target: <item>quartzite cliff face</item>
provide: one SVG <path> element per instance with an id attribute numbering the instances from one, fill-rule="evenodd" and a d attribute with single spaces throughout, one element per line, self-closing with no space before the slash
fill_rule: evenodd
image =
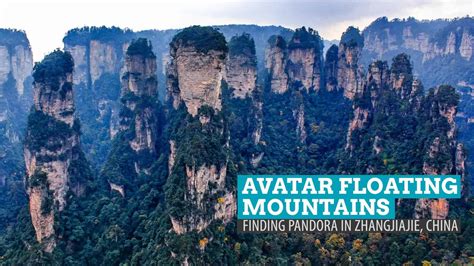
<path id="1" fill-rule="evenodd" d="M 170 176 L 167 182 L 168 190 L 167 195 L 168 203 L 173 209 L 180 205 L 188 206 L 171 212 L 171 219 L 174 231 L 179 234 L 195 230 L 201 231 L 207 227 L 210 222 L 217 219 L 226 222 L 232 218 L 236 211 L 235 196 L 228 188 L 226 184 L 227 176 L 228 156 L 226 150 L 228 146 L 228 133 L 225 127 L 221 112 L 222 104 L 222 82 L 224 81 L 228 48 L 225 40 L 221 33 L 210 27 L 201 27 L 196 26 L 185 29 L 176 35 L 170 45 L 171 62 L 168 67 L 168 100 L 174 109 L 184 110 L 186 119 L 174 117 L 182 122 L 174 129 L 174 133 L 171 139 Z M 212 145 L 208 153 L 202 149 L 200 145 Z M 181 184 L 175 189 L 174 184 Z M 183 194 L 175 193 L 182 190 Z"/>
<path id="2" fill-rule="evenodd" d="M 265 52 L 265 66 L 268 72 L 270 83 L 270 90 L 274 93 L 280 94 L 285 93 L 288 89 L 288 76 L 286 72 L 287 52 L 287 45 L 285 39 L 281 36 L 274 36 L 269 39 L 267 48 Z"/>
<path id="3" fill-rule="evenodd" d="M 232 91 L 232 97 L 243 99 L 247 97 L 252 97 L 253 93 L 256 88 L 257 78 L 257 58 L 255 52 L 255 43 L 248 33 L 240 36 L 234 36 L 229 43 L 229 54 L 226 69 L 226 79 L 228 86 Z"/>
<path id="4" fill-rule="evenodd" d="M 31 104 L 31 73 L 33 66 L 33 60 L 29 42 L 24 32 L 12 30 L 0 29 L 0 187 L 14 181 L 15 172 L 17 161 L 21 155 L 19 151 L 20 143 L 24 130 L 28 108 Z"/>
<path id="5" fill-rule="evenodd" d="M 188 111 L 192 116 L 196 116 L 200 107 L 204 105 L 210 106 L 217 111 L 221 111 L 222 105 L 221 86 L 225 76 L 227 49 L 213 49 L 205 47 L 199 47 L 190 43 L 190 40 L 177 38 L 177 34 L 173 40 L 170 51 L 171 61 L 168 67 L 168 97 L 172 102 L 174 108 L 177 109 L 181 103 L 184 103 Z M 213 45 L 212 44 L 201 44 L 202 46 Z"/>
<path id="6" fill-rule="evenodd" d="M 120 95 L 121 79 L 124 69 L 125 54 L 129 43 L 133 35 L 131 31 L 122 30 L 118 28 L 94 27 L 86 27 L 81 29 L 76 29 L 69 31 L 64 39 L 64 50 L 71 54 L 75 62 L 73 84 L 76 94 L 76 105 L 79 117 L 83 123 L 84 145 L 87 154 L 97 166 L 101 165 L 105 159 L 111 145 L 111 140 L 118 131 L 119 115 L 119 107 L 118 102 Z"/>
<path id="7" fill-rule="evenodd" d="M 361 56 L 362 50 L 364 44 L 363 37 L 360 35 L 359 30 L 353 27 L 349 27 L 342 35 L 338 50 L 337 77 L 337 83 L 340 88 L 343 88 L 344 96 L 350 99 L 354 99 L 355 95 L 361 93 L 363 88 L 363 69 L 359 61 Z"/>
<path id="8" fill-rule="evenodd" d="M 54 228 L 55 220 L 55 215 L 63 210 L 67 203 L 67 195 L 72 192 L 76 195 L 81 195 L 85 189 L 75 171 L 79 160 L 83 159 L 79 141 L 79 127 L 74 115 L 75 108 L 72 88 L 73 76 L 73 59 L 69 54 L 58 50 L 46 56 L 44 60 L 35 66 L 34 73 L 34 104 L 28 120 L 28 128 L 25 143 L 24 154 L 26 166 L 30 213 L 38 242 L 42 243 L 45 251 L 51 252 L 56 244 L 56 237 Z M 87 172 L 84 166 L 80 171 Z"/>
<path id="9" fill-rule="evenodd" d="M 322 41 L 317 32 L 310 28 L 307 31 L 304 27 L 300 29 L 297 29 L 292 38 L 288 44 L 288 60 L 286 64 L 286 68 L 290 83 L 300 83 L 308 92 L 311 90 L 318 92 L 321 88 L 323 65 L 323 59 L 322 50 L 323 46 Z"/>
<path id="10" fill-rule="evenodd" d="M 156 136 L 157 138 L 156 127 L 156 118 L 153 106 L 137 106 L 138 103 L 134 97 L 145 100 L 149 100 L 156 103 L 157 92 L 156 63 L 156 58 L 151 49 L 150 45 L 146 39 L 139 39 L 134 41 L 127 51 L 125 62 L 125 72 L 122 78 L 122 98 L 127 108 L 134 112 L 140 107 L 139 112 L 135 115 L 135 119 L 132 123 L 134 126 L 135 138 L 129 143 L 135 152 L 147 151 L 152 154 L 155 152 Z M 132 98 L 130 100 L 126 98 Z"/>

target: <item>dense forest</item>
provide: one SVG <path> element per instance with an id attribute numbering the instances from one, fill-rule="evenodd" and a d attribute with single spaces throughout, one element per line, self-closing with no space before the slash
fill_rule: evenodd
<path id="1" fill-rule="evenodd" d="M 237 26 L 207 27 L 194 26 L 154 39 L 145 37 L 152 32 L 135 33 L 117 28 L 88 28 L 71 30 L 65 38 L 65 51 L 56 50 L 35 65 L 32 73 L 35 101 L 30 111 L 23 141 L 25 160 L 10 165 L 27 164 L 13 171 L 25 176 L 26 193 L 17 181 L 0 199 L 2 205 L 14 199 L 18 220 L 0 233 L 0 265 L 69 265 L 290 264 L 299 265 L 324 264 L 377 265 L 387 263 L 396 265 L 471 264 L 474 256 L 474 232 L 473 203 L 469 193 L 470 182 L 464 163 L 472 134 L 467 123 L 458 123 L 465 130 L 460 134 L 454 118 L 459 105 L 465 113 L 471 113 L 467 91 L 460 95 L 452 85 L 438 84 L 424 88 L 423 77 L 416 75 L 416 58 L 401 52 L 386 60 L 357 61 L 359 53 L 365 49 L 364 34 L 352 26 L 345 32 L 338 47 L 333 45 L 324 56 L 324 41 L 314 29 L 303 27 L 291 32 L 277 26 L 272 36 L 267 32 L 258 36 L 266 38 L 264 44 L 251 33 L 242 33 Z M 397 219 L 426 218 L 440 215 L 444 218 L 461 220 L 461 233 L 421 234 L 358 233 L 242 234 L 236 231 L 235 204 L 237 174 L 458 174 L 463 176 L 463 199 L 449 201 L 447 209 L 422 206 L 416 199 L 397 203 Z M 446 26 L 447 21 L 436 21 L 426 27 L 409 19 L 400 23 L 412 25 L 414 31 L 439 29 Z M 348 97 L 340 80 L 357 85 L 352 99 Z M 165 67 L 162 63 L 164 48 L 155 46 L 166 39 L 170 56 Z M 114 60 L 95 69 L 89 60 Z M 1 209 L 0 217 L 13 221 L 10 211 Z M 382 19 L 372 23 L 371 28 L 384 27 L 387 21 Z M 85 61 L 76 53 L 83 45 L 88 56 Z M 436 68 L 437 61 L 431 60 L 422 66 Z M 19 158 L 20 147 L 14 156 L 0 154 L 4 158 Z M 227 38 L 226 33 L 239 32 Z"/>

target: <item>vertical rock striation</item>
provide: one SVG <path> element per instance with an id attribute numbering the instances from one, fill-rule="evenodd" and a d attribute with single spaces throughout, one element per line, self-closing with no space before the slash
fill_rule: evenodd
<path id="1" fill-rule="evenodd" d="M 462 144 L 457 142 L 455 136 L 456 125 L 454 119 L 456 115 L 459 97 L 456 93 L 454 88 L 446 85 L 444 85 L 430 91 L 428 95 L 430 117 L 434 126 L 445 124 L 446 125 L 436 132 L 433 137 L 428 139 L 430 144 L 425 152 L 425 159 L 423 163 L 423 173 L 431 175 L 441 175 L 458 174 L 465 180 L 465 165 L 464 167 L 465 155 Z M 448 216 L 449 208 L 449 202 L 445 199 L 421 199 L 417 201 L 415 208 L 415 218 L 422 218 L 430 217 L 433 219 L 444 219 Z M 462 196 L 466 196 L 467 190 L 463 185 L 461 192 Z"/>
<path id="2" fill-rule="evenodd" d="M 349 27 L 342 35 L 338 51 L 338 60 L 337 83 L 339 87 L 343 89 L 344 93 L 344 96 L 350 99 L 354 99 L 355 95 L 361 93 L 363 88 L 363 68 L 359 62 L 364 44 L 364 40 L 359 31 L 359 30 L 353 27 Z"/>
<path id="3" fill-rule="evenodd" d="M 171 144 L 171 155 L 169 165 L 171 172 L 166 185 L 166 197 L 170 212 L 170 217 L 174 232 L 181 234 L 195 230 L 202 231 L 214 220 L 230 221 L 235 214 L 236 209 L 235 194 L 229 185 L 228 164 L 229 133 L 221 111 L 222 103 L 222 84 L 224 80 L 228 47 L 223 35 L 211 27 L 204 27 L 194 26 L 185 29 L 176 35 L 170 45 L 171 62 L 168 67 L 168 100 L 175 110 L 170 118 L 176 126 L 172 129 Z"/>
<path id="4" fill-rule="evenodd" d="M 28 109 L 31 104 L 31 73 L 33 66 L 33 60 L 29 42 L 25 33 L 20 31 L 5 29 L 0 29 L 0 187 L 15 183 L 21 175 L 17 170 L 21 155 L 20 147 L 19 143 L 24 131 Z"/>
<path id="5" fill-rule="evenodd" d="M 126 52 L 123 74 L 121 80 L 121 106 L 119 120 L 119 126 L 116 137 L 114 139 L 112 148 L 104 167 L 102 174 L 109 184 L 111 189 L 120 193 L 124 197 L 127 191 L 135 191 L 137 177 L 141 174 L 150 175 L 152 171 L 150 169 L 153 163 L 157 160 L 158 150 L 158 142 L 161 128 L 158 122 L 159 110 L 158 102 L 156 68 L 157 68 L 156 57 L 152 50 L 151 44 L 147 39 L 139 38 L 131 42 Z"/>
<path id="6" fill-rule="evenodd" d="M 187 31 L 183 30 L 182 32 L 176 35 L 171 43 L 170 55 L 172 59 L 168 67 L 168 99 L 171 99 L 174 108 L 177 109 L 182 102 L 192 116 L 196 116 L 199 110 L 203 105 L 207 105 L 211 107 L 216 111 L 220 111 L 222 106 L 221 86 L 225 76 L 225 70 L 227 50 L 225 39 L 218 39 L 219 43 L 215 43 L 211 38 L 216 34 L 221 34 L 216 31 L 212 33 L 204 33 L 202 37 L 208 39 L 198 40 L 192 39 L 192 36 L 186 36 Z M 204 42 L 210 42 L 217 47 L 210 47 Z"/>
<path id="7" fill-rule="evenodd" d="M 322 41 L 317 32 L 310 28 L 307 31 L 305 27 L 296 30 L 288 45 L 288 58 L 286 67 L 289 79 L 292 84 L 297 82 L 309 92 L 311 90 L 318 92 L 320 90 L 322 82 L 323 60 L 322 50 L 323 46 Z"/>
<path id="8" fill-rule="evenodd" d="M 253 92 L 256 88 L 257 74 L 257 60 L 255 52 L 255 43 L 248 33 L 238 36 L 234 36 L 229 43 L 229 54 L 227 64 L 226 79 L 228 86 L 232 91 L 232 97 L 243 99 L 252 96 Z"/>
<path id="9" fill-rule="evenodd" d="M 70 30 L 64 38 L 64 49 L 72 55 L 75 63 L 73 84 L 76 94 L 76 104 L 78 115 L 84 125 L 84 149 L 98 167 L 103 163 L 110 149 L 111 141 L 118 131 L 119 121 L 119 106 L 118 101 L 120 97 L 121 79 L 124 69 L 125 54 L 129 43 L 133 36 L 133 32 L 113 27 L 86 27 Z"/>
<path id="10" fill-rule="evenodd" d="M 25 143 L 24 154 L 26 166 L 30 213 L 38 242 L 42 243 L 45 251 L 52 252 L 56 244 L 56 238 L 54 226 L 55 222 L 55 215 L 63 210 L 67 203 L 67 196 L 70 191 L 78 196 L 84 193 L 87 170 L 79 142 L 79 123 L 74 116 L 75 109 L 72 86 L 73 78 L 73 59 L 69 53 L 57 50 L 46 56 L 43 61 L 35 66 L 33 75 L 34 79 L 34 104 L 28 120 L 28 128 Z"/>
<path id="11" fill-rule="evenodd" d="M 132 121 L 132 127 L 134 127 L 135 137 L 130 141 L 130 145 L 135 152 L 145 151 L 145 150 L 153 154 L 155 152 L 156 138 L 156 117 L 152 106 L 146 106 L 146 102 L 149 101 L 153 104 L 153 98 L 156 102 L 157 93 L 156 64 L 156 57 L 152 51 L 151 46 L 146 39 L 141 38 L 135 41 L 128 47 L 125 60 L 125 72 L 122 78 L 122 98 L 126 107 L 133 112 L 136 112 L 134 121 Z"/>
<path id="12" fill-rule="evenodd" d="M 269 39 L 267 48 L 265 51 L 265 66 L 268 72 L 270 83 L 270 90 L 274 93 L 280 94 L 285 93 L 288 89 L 288 76 L 286 72 L 287 51 L 287 46 L 286 42 L 283 37 L 279 36 L 273 36 Z"/>

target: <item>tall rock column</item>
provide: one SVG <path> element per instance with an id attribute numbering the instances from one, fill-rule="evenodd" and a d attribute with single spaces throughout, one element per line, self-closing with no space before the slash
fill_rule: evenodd
<path id="1" fill-rule="evenodd" d="M 353 27 L 349 27 L 342 35 L 338 51 L 338 62 L 337 83 L 339 87 L 343 89 L 344 93 L 344 96 L 350 99 L 354 99 L 355 95 L 362 92 L 363 88 L 363 69 L 359 62 L 364 42 L 359 30 Z"/>
<path id="2" fill-rule="evenodd" d="M 296 30 L 288 45 L 288 59 L 286 69 L 291 83 L 299 82 L 306 90 L 308 92 L 311 90 L 318 92 L 321 87 L 323 67 L 323 58 L 322 51 L 323 45 L 320 37 L 317 32 L 310 28 L 308 29 L 304 27 Z"/>
<path id="3" fill-rule="evenodd" d="M 262 117 L 263 107 L 260 88 L 257 85 L 257 62 L 254 39 L 248 34 L 243 34 L 232 37 L 229 43 L 229 55 L 227 63 L 226 77 L 228 90 L 223 95 L 224 107 L 229 111 L 228 120 L 231 138 L 231 144 L 234 152 L 241 155 L 243 160 L 249 163 L 253 167 L 257 167 L 264 154 L 257 149 L 259 148 L 263 124 Z M 254 145 L 245 149 L 241 149 L 241 143 L 251 139 Z"/>
<path id="4" fill-rule="evenodd" d="M 24 153 L 27 175 L 27 184 L 30 214 L 38 242 L 42 243 L 45 251 L 51 252 L 56 244 L 56 237 L 54 227 L 56 214 L 64 209 L 67 203 L 67 196 L 70 191 L 78 196 L 84 193 L 87 177 L 87 164 L 84 164 L 84 157 L 80 148 L 79 137 L 79 124 L 74 115 L 75 109 L 72 87 L 73 77 L 72 73 L 74 65 L 72 57 L 69 53 L 57 50 L 43 58 L 45 59 L 34 67 L 34 104 L 28 119 L 28 127 L 25 142 Z"/>
<path id="5" fill-rule="evenodd" d="M 283 37 L 279 36 L 272 36 L 268 41 L 268 45 L 265 51 L 265 67 L 268 72 L 268 77 L 270 85 L 270 91 L 274 93 L 280 94 L 285 93 L 288 89 L 288 76 L 286 72 L 287 50 L 287 46 L 286 42 Z"/>
<path id="6" fill-rule="evenodd" d="M 157 97 L 156 57 L 152 51 L 151 44 L 145 39 L 141 38 L 131 43 L 127 50 L 125 61 L 125 72 L 122 78 L 122 99 L 126 107 L 132 111 L 136 112 L 134 121 L 133 121 L 135 136 L 130 142 L 132 149 L 137 152 L 146 150 L 151 153 L 155 153 L 156 135 L 155 129 L 156 123 L 156 119 L 153 107 L 147 104 L 148 100 L 152 106 Z"/>
<path id="7" fill-rule="evenodd" d="M 109 184 L 111 190 L 115 190 L 124 196 L 127 190 L 132 191 L 136 189 L 135 180 L 137 176 L 141 173 L 148 175 L 151 173 L 150 168 L 153 163 L 157 159 L 158 149 L 157 144 L 159 132 L 158 115 L 156 65 L 156 57 L 152 50 L 151 43 L 146 39 L 141 38 L 132 41 L 127 50 L 125 56 L 124 71 L 121 81 L 121 104 L 119 130 L 116 137 L 114 139 L 112 149 L 104 168 L 102 174 Z"/>
<path id="8" fill-rule="evenodd" d="M 443 85 L 431 91 L 426 97 L 424 105 L 431 121 L 431 127 L 435 129 L 436 134 L 432 137 L 427 139 L 428 143 L 423 165 L 423 173 L 430 175 L 440 175 L 459 174 L 464 181 L 465 173 L 464 165 L 465 155 L 462 144 L 457 142 L 455 138 L 455 133 L 456 127 L 454 119 L 456 115 L 459 97 L 452 86 Z M 445 199 L 418 199 L 415 208 L 415 217 L 420 218 L 430 217 L 433 219 L 444 219 L 448 216 L 449 208 L 449 202 Z M 466 196 L 465 185 L 462 189 L 462 196 Z"/>
<path id="9" fill-rule="evenodd" d="M 239 36 L 234 36 L 229 43 L 229 57 L 227 62 L 226 79 L 228 86 L 232 91 L 232 97 L 243 99 L 247 97 L 251 97 L 256 88 L 257 74 L 257 60 L 254 41 L 249 34 L 244 34 Z"/>
<path id="10" fill-rule="evenodd" d="M 168 97 L 171 107 L 175 110 L 170 113 L 170 119 L 173 126 L 171 136 L 170 174 L 168 178 L 165 191 L 167 204 L 174 231 L 179 234 L 195 230 L 202 231 L 214 220 L 229 221 L 234 215 L 236 210 L 235 197 L 228 171 L 228 163 L 229 132 L 222 113 L 222 86 L 224 81 L 226 60 L 228 49 L 224 36 L 212 27 L 205 27 L 193 26 L 183 30 L 175 36 L 170 44 L 171 63 L 168 67 Z"/>

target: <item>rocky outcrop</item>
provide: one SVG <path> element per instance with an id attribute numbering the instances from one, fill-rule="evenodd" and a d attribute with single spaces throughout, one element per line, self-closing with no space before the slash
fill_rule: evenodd
<path id="1" fill-rule="evenodd" d="M 85 128 L 90 128 L 95 130 L 84 130 L 84 136 L 86 153 L 99 168 L 105 160 L 111 146 L 111 140 L 117 133 L 119 129 L 118 116 L 120 106 L 119 102 L 121 86 L 121 78 L 124 71 L 125 54 L 128 46 L 133 36 L 133 32 L 113 27 L 86 27 L 70 30 L 63 39 L 64 45 L 64 50 L 71 54 L 75 63 L 73 84 L 76 95 L 76 102 L 77 114 Z"/>
<path id="2" fill-rule="evenodd" d="M 409 56 L 405 54 L 398 54 L 393 60 L 390 79 L 391 81 L 391 86 L 397 93 L 402 99 L 406 99 L 412 95 L 413 78 L 412 69 Z"/>
<path id="3" fill-rule="evenodd" d="M 287 74 L 288 72 L 289 82 L 294 84 L 299 83 L 308 92 L 311 90 L 318 92 L 321 88 L 323 65 L 322 46 L 322 41 L 317 32 L 310 28 L 307 31 L 305 27 L 297 29 L 288 45 L 288 59 L 286 64 Z"/>
<path id="4" fill-rule="evenodd" d="M 304 105 L 302 102 L 299 107 L 295 110 L 293 111 L 293 115 L 296 121 L 296 132 L 299 142 L 304 143 L 306 139 L 307 135 L 305 125 L 305 118 Z"/>
<path id="5" fill-rule="evenodd" d="M 172 59 L 167 69 L 168 77 L 168 99 L 172 99 L 172 104 L 176 110 L 182 101 L 191 115 L 196 116 L 200 107 L 206 105 L 211 107 L 217 111 L 220 111 L 222 106 L 221 85 L 225 75 L 227 51 L 227 45 L 222 47 L 218 43 L 215 47 L 203 48 L 193 45 L 192 41 L 186 39 L 188 36 L 177 34 L 171 44 L 170 55 Z M 225 39 L 218 40 L 225 43 Z"/>
<path id="6" fill-rule="evenodd" d="M 179 92 L 172 95 L 174 108 L 178 108 L 180 102 L 183 101 L 187 108 L 189 113 L 195 116 L 199 108 L 204 105 L 208 105 L 217 110 L 221 110 L 221 83 L 223 79 L 225 71 L 225 54 L 221 51 L 211 51 L 207 54 L 203 54 L 192 47 L 181 47 L 170 53 L 174 61 L 169 67 L 177 69 L 168 73 L 176 73 L 177 76 L 173 76 L 177 81 Z"/>
<path id="7" fill-rule="evenodd" d="M 273 36 L 269 39 L 267 48 L 265 51 L 265 66 L 269 74 L 270 84 L 270 88 L 273 93 L 281 94 L 286 92 L 288 89 L 288 76 L 286 72 L 287 48 L 286 42 L 283 37 L 279 36 Z"/>
<path id="8" fill-rule="evenodd" d="M 369 110 L 361 107 L 356 107 L 354 110 L 354 116 L 352 120 L 350 122 L 347 134 L 346 141 L 346 145 L 345 149 L 348 150 L 353 150 L 354 148 L 353 144 L 352 143 L 352 138 L 354 131 L 362 129 L 362 128 L 368 124 L 370 116 Z"/>
<path id="9" fill-rule="evenodd" d="M 131 119 L 132 121 L 124 121 L 122 130 L 129 130 L 133 126 L 134 137 L 129 143 L 131 148 L 136 152 L 147 151 L 154 155 L 157 135 L 156 129 L 157 123 L 156 113 L 154 107 L 157 95 L 156 58 L 152 51 L 151 46 L 146 39 L 141 38 L 132 42 L 127 51 L 125 61 L 125 72 L 122 77 L 122 101 L 127 109 L 133 112 L 133 118 L 127 117 L 121 118 L 127 120 Z"/>
<path id="10" fill-rule="evenodd" d="M 34 78 L 34 103 L 32 113 L 29 118 L 24 153 L 26 166 L 30 213 L 38 242 L 42 243 L 45 251 L 52 252 L 56 244 L 54 226 L 54 218 L 56 214 L 64 209 L 67 203 L 68 190 L 78 195 L 84 192 L 83 186 L 72 165 L 82 159 L 79 141 L 78 123 L 75 119 L 74 114 L 75 109 L 74 104 L 72 86 L 73 78 L 72 73 L 74 64 L 71 55 L 58 50 L 46 56 L 44 60 L 35 67 Z M 84 173 L 88 171 L 85 166 L 80 170 Z"/>
<path id="11" fill-rule="evenodd" d="M 468 199 L 470 195 L 469 186 L 463 185 L 465 184 L 466 174 L 466 157 L 467 157 L 464 146 L 461 142 L 456 145 L 455 158 L 455 169 L 457 174 L 461 175 L 461 183 L 462 185 L 461 196 L 467 200 Z"/>
<path id="12" fill-rule="evenodd" d="M 229 43 L 229 55 L 226 68 L 226 79 L 228 86 L 232 91 L 232 97 L 244 99 L 244 98 L 252 96 L 253 92 L 256 88 L 257 74 L 257 59 L 255 53 L 255 45 L 254 41 L 249 34 L 245 34 L 238 36 L 234 36 Z"/>
<path id="13" fill-rule="evenodd" d="M 32 53 L 30 47 L 26 45 L 21 44 L 12 46 L 2 46 L 0 40 L 0 85 L 4 84 L 8 79 L 10 74 L 13 79 L 14 78 L 16 91 L 19 97 L 23 95 L 25 91 L 25 85 L 27 78 L 31 76 L 31 72 L 33 67 L 33 62 Z"/>
<path id="14" fill-rule="evenodd" d="M 422 62 L 427 62 L 437 57 L 452 55 L 459 55 L 465 60 L 470 61 L 472 56 L 472 51 L 474 46 L 472 30 L 472 18 L 467 17 L 441 22 L 418 21 L 414 19 L 388 21 L 387 17 L 383 17 L 376 20 L 364 30 L 365 46 L 366 51 L 375 55 L 377 59 L 382 59 L 384 55 L 392 52 L 396 50 L 411 50 L 421 53 L 422 57 Z M 432 23 L 434 25 L 427 25 Z"/>
<path id="15" fill-rule="evenodd" d="M 439 123 L 440 119 L 446 121 L 448 126 L 434 138 L 426 152 L 425 160 L 423 164 L 423 173 L 429 175 L 441 175 L 456 174 L 461 175 L 462 180 L 464 180 L 465 172 L 464 161 L 465 163 L 465 156 L 462 144 L 458 143 L 455 138 L 455 125 L 454 118 L 456 114 L 458 101 L 454 88 L 449 86 L 443 85 L 430 92 L 427 99 L 431 102 L 430 109 L 430 116 L 433 123 Z M 417 201 L 415 208 L 415 218 L 422 218 L 430 217 L 433 219 L 445 219 L 449 211 L 449 202 L 445 199 L 421 199 Z M 467 191 L 463 186 L 462 191 L 462 196 L 466 196 Z M 439 158 L 445 158 L 441 164 Z"/>
<path id="16" fill-rule="evenodd" d="M 33 66 L 33 60 L 29 42 L 24 32 L 8 29 L 0 29 L 0 188 L 20 181 L 23 174 L 19 171 L 21 162 L 21 148 L 20 141 L 23 137 L 27 114 L 32 100 L 31 93 L 32 89 L 31 82 L 31 73 Z M 8 216 L 16 217 L 16 212 L 10 209 L 13 205 L 8 204 L 0 207 L 0 211 Z M 0 202 L 4 199 L 0 194 Z M 5 188 L 7 192 L 11 189 Z"/>
<path id="17" fill-rule="evenodd" d="M 175 109 L 182 108 L 187 112 L 187 118 L 174 129 L 181 136 L 176 140 L 172 135 L 170 145 L 171 150 L 168 165 L 170 172 L 168 180 L 168 204 L 184 204 L 188 207 L 183 210 L 172 211 L 170 217 L 174 232 L 181 234 L 192 231 L 203 231 L 213 220 L 220 220 L 226 223 L 235 215 L 236 206 L 235 194 L 226 186 L 228 158 L 226 150 L 229 145 L 229 135 L 220 112 L 222 104 L 221 100 L 222 94 L 221 84 L 224 80 L 226 67 L 227 47 L 225 40 L 221 33 L 210 27 L 203 27 L 194 26 L 185 29 L 174 37 L 171 43 L 171 61 L 168 67 L 168 100 Z M 232 83 L 243 90 L 232 94 L 231 98 L 238 99 L 246 98 L 255 87 L 251 88 L 246 84 Z M 185 189 L 181 197 L 177 198 L 173 185 L 184 181 Z M 204 151 L 201 145 L 209 145 L 209 141 L 219 140 L 210 150 Z M 234 77 L 245 75 L 235 75 L 239 71 L 243 71 L 242 65 L 237 69 L 232 69 L 235 65 L 230 62 Z M 243 95 L 244 87 L 250 89 Z M 220 195 L 216 200 L 211 198 L 216 195 Z M 204 44 L 200 40 L 210 40 Z M 241 57 L 242 53 L 233 55 Z M 228 60 L 236 60 L 235 56 Z"/>
<path id="18" fill-rule="evenodd" d="M 344 96 L 352 100 L 356 95 L 361 93 L 363 89 L 363 68 L 359 63 L 364 43 L 363 38 L 360 34 L 359 30 L 353 27 L 349 27 L 342 35 L 338 51 L 338 59 L 337 84 L 344 92 Z"/>

